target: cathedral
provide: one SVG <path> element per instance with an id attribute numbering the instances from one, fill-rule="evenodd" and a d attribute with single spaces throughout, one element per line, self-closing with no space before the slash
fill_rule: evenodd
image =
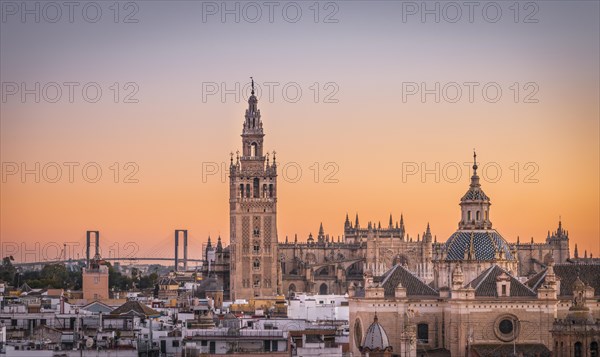
<path id="1" fill-rule="evenodd" d="M 490 199 L 482 190 L 477 173 L 477 164 L 475 155 L 470 187 L 460 201 L 461 213 L 458 230 L 445 242 L 439 242 L 432 234 L 429 224 L 414 238 L 407 234 L 403 216 L 396 222 L 390 214 L 387 224 L 371 222 L 361 225 L 358 214 L 351 220 L 347 214 L 343 223 L 344 236 L 335 238 L 326 233 L 321 223 L 315 238 L 312 234 L 299 241 L 297 235 L 291 239 L 287 236 L 279 242 L 277 230 L 277 163 L 274 151 L 271 158 L 264 148 L 263 124 L 257 98 L 252 90 L 245 113 L 242 131 L 242 152 L 235 157 L 231 155 L 229 172 L 230 182 L 230 246 L 223 248 L 219 242 L 218 259 L 210 243 L 207 250 L 209 265 L 220 276 L 229 275 L 224 294 L 232 299 L 297 292 L 345 294 L 351 284 L 362 281 L 365 272 L 369 271 L 375 276 L 379 276 L 399 264 L 428 284 L 437 288 L 449 285 L 453 262 L 461 261 L 466 279 L 472 279 L 493 263 L 518 276 L 531 276 L 544 269 L 550 259 L 562 264 L 570 257 L 568 232 L 563 229 L 560 221 L 556 232 L 549 233 L 544 243 L 524 242 L 509 243 L 493 228 L 490 218 Z M 473 250 L 475 246 L 484 247 L 481 251 Z"/>
<path id="2" fill-rule="evenodd" d="M 274 150 L 271 158 L 264 148 L 264 130 L 253 86 L 242 128 L 242 153 L 230 158 L 230 246 L 223 248 L 220 239 L 216 250 L 209 244 L 206 251 L 205 275 L 217 276 L 224 286 L 224 298 L 233 300 L 278 295 L 292 296 L 296 292 L 327 294 L 348 294 L 350 301 L 351 346 L 354 355 L 414 356 L 432 354 L 459 356 L 501 356 L 515 353 L 526 356 L 599 356 L 600 324 L 600 266 L 595 260 L 579 259 L 575 246 L 575 259 L 570 257 L 568 233 L 559 221 L 557 230 L 548 234 L 544 243 L 524 242 L 509 243 L 491 224 L 491 199 L 483 192 L 478 175 L 477 155 L 473 155 L 472 176 L 467 190 L 460 200 L 460 214 L 457 230 L 444 242 L 438 242 L 429 225 L 415 238 L 407 234 L 403 215 L 395 222 L 391 214 L 387 223 L 371 222 L 361 225 L 358 213 L 352 221 L 347 214 L 343 223 L 344 235 L 336 238 L 329 236 L 321 223 L 315 238 L 312 234 L 299 242 L 297 235 L 279 241 L 277 229 L 277 164 Z"/>

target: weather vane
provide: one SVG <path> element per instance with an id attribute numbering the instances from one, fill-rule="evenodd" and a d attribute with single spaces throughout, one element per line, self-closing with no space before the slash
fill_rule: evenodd
<path id="1" fill-rule="evenodd" d="M 254 87 L 254 83 L 252 75 L 250 78 L 251 78 L 251 89 L 252 87 L 251 94 L 253 95 L 255 94 Z"/>

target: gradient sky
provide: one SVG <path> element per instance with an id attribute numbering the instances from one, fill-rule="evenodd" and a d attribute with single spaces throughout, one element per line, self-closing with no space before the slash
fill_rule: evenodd
<path id="1" fill-rule="evenodd" d="M 336 237 L 342 234 L 345 214 L 359 213 L 362 225 L 371 220 L 386 223 L 390 212 L 396 221 L 402 212 L 410 237 L 423 232 L 428 222 L 439 241 L 445 241 L 458 226 L 460 198 L 467 189 L 470 174 L 466 165 L 476 147 L 480 163 L 491 167 L 481 184 L 492 201 L 490 216 L 495 228 L 509 241 L 544 241 L 548 230 L 555 230 L 560 216 L 574 246 L 600 256 L 599 86 L 600 36 L 598 1 L 544 1 L 520 3 L 517 23 L 513 2 L 497 2 L 503 13 L 495 24 L 481 14 L 485 2 L 475 9 L 472 23 L 465 9 L 456 23 L 446 21 L 456 14 L 448 7 L 436 24 L 434 15 L 408 14 L 412 2 L 321 2 L 316 24 L 314 2 L 298 3 L 303 13 L 295 23 L 294 4 L 278 2 L 271 22 L 266 5 L 258 1 L 263 16 L 253 24 L 254 9 L 241 2 L 239 23 L 232 14 L 221 19 L 222 2 L 121 2 L 116 24 L 113 2 L 97 2 L 103 13 L 95 24 L 82 17 L 82 1 L 70 23 L 66 7 L 56 24 L 46 21 L 55 17 L 55 9 L 41 7 L 39 24 L 31 14 L 24 19 L 2 0 L 0 68 L 3 94 L 0 111 L 2 172 L 0 226 L 2 254 L 18 244 L 17 261 L 27 248 L 39 256 L 44 245 L 67 242 L 84 242 L 85 230 L 99 230 L 104 244 L 138 244 L 140 256 L 157 250 L 171 256 L 170 238 L 176 228 L 188 229 L 195 248 L 218 234 L 228 243 L 228 185 L 220 174 L 203 178 L 203 166 L 229 162 L 229 153 L 238 149 L 247 95 L 207 95 L 207 85 L 223 83 L 228 89 L 246 85 L 252 75 L 258 84 L 277 82 L 272 101 L 264 92 L 258 99 L 266 134 L 265 149 L 276 150 L 278 162 L 303 169 L 298 183 L 279 175 L 278 232 L 280 242 L 297 234 L 302 241 L 323 222 L 326 232 Z M 407 82 L 424 83 L 428 88 L 449 83 L 479 82 L 472 104 L 465 91 L 457 103 L 416 95 L 403 100 Z M 66 86 L 58 103 L 7 94 L 10 82 L 26 85 L 79 82 L 70 104 Z M 31 168 L 36 164 L 77 162 L 72 183 L 68 179 L 68 168 L 62 165 L 62 177 L 55 184 L 34 176 L 6 175 L 13 162 Z M 403 177 L 408 166 L 436 166 L 462 165 L 460 180 L 433 174 Z M 96 184 L 83 181 L 81 168 L 90 161 L 100 165 L 103 176 Z M 83 84 L 97 82 L 103 93 L 98 103 L 87 103 L 80 92 Z M 480 93 L 485 83 L 497 83 L 504 93 L 497 103 L 488 103 Z M 136 183 L 123 183 L 128 161 L 137 164 Z M 136 103 L 124 103 L 128 82 L 137 84 Z M 297 83 L 303 96 L 293 104 L 293 86 L 284 98 L 282 86 Z M 326 183 L 328 162 L 336 163 L 338 183 Z M 536 103 L 524 103 L 533 87 L 523 88 L 530 81 L 537 88 Z M 112 83 L 120 83 L 118 103 L 114 103 Z M 115 183 L 111 164 L 120 165 L 119 183 Z M 336 86 L 335 104 L 324 99 Z M 516 82 L 521 88 L 516 104 L 512 85 Z M 133 10 L 137 23 L 123 22 Z M 495 181 L 494 167 L 501 167 L 502 175 Z M 314 82 L 321 86 L 316 104 Z M 436 2 L 413 4 L 434 8 Z M 315 183 L 315 161 L 321 169 Z M 199 247 L 189 254 L 200 257 Z"/>

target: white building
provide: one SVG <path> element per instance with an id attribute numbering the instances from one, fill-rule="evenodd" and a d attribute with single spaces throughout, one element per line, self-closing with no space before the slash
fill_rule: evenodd
<path id="1" fill-rule="evenodd" d="M 333 320 L 348 321 L 349 317 L 348 295 L 308 295 L 301 292 L 289 301 L 288 310 L 288 318 L 293 319 L 304 319 L 308 321 L 321 321 L 325 320 L 329 321 Z"/>

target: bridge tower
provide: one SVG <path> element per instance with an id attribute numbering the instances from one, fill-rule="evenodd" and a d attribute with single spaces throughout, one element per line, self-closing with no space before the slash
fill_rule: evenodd
<path id="1" fill-rule="evenodd" d="M 180 232 L 183 236 L 183 266 L 184 272 L 188 267 L 188 231 L 179 229 L 180 230 L 175 230 L 174 241 L 175 245 L 174 260 L 175 271 L 179 271 L 179 242 Z"/>
<path id="2" fill-rule="evenodd" d="M 90 253 L 91 243 L 92 235 L 94 239 L 95 251 L 94 257 L 99 256 L 99 231 L 86 231 L 86 267 L 90 268 Z"/>

